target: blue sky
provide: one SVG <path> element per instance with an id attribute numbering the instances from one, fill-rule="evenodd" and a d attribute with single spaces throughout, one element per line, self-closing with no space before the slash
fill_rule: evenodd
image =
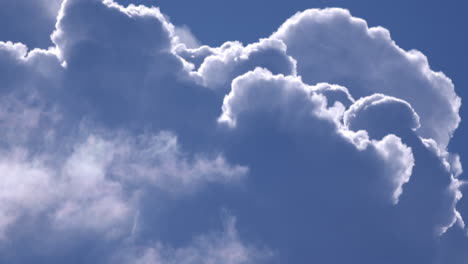
<path id="1" fill-rule="evenodd" d="M 283 263 L 340 263 L 468 264 L 468 240 L 465 222 L 468 216 L 463 166 L 466 155 L 465 99 L 467 46 L 465 4 L 455 1 L 205 1 L 59 0 L 0 0 L 0 207 L 0 263 L 68 263 L 173 264 L 220 263 L 236 264 Z"/>

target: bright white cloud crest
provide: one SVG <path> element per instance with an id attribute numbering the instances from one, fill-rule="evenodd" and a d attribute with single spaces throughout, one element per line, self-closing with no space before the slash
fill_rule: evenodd
<path id="1" fill-rule="evenodd" d="M 461 166 L 459 155 L 448 153 L 447 146 L 460 121 L 458 113 L 461 102 L 449 77 L 431 70 L 426 57 L 418 51 L 405 51 L 397 46 L 385 28 L 369 28 L 365 22 L 342 9 L 308 10 L 293 16 L 269 37 L 245 46 L 239 42 L 227 42 L 220 47 L 202 46 L 187 26 L 175 27 L 156 7 L 122 6 L 111 0 L 65 0 L 60 9 L 55 30 L 50 37 L 55 45 L 47 50 L 31 49 L 20 43 L 0 42 L 0 235 L 3 252 L 21 244 L 32 253 L 24 260 L 6 256 L 4 260 L 16 264 L 38 256 L 50 263 L 59 263 L 62 257 L 77 258 L 85 246 L 97 248 L 82 261 L 98 263 L 233 263 L 340 263 L 351 260 L 361 263 L 442 263 L 448 248 L 438 240 L 449 241 L 464 230 L 463 214 L 457 206 L 462 197 Z M 74 241 L 57 246 L 62 256 L 55 255 L 50 249 L 37 254 L 35 239 L 30 236 L 44 236 L 46 249 L 68 237 Z M 225 207 L 238 217 L 224 216 L 224 232 L 212 232 L 215 217 Z M 468 257 L 457 258 L 466 263 Z"/>

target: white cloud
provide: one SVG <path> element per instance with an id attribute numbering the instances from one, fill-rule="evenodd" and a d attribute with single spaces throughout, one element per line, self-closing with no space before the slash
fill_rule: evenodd
<path id="1" fill-rule="evenodd" d="M 221 47 L 210 49 L 212 54 L 206 57 L 201 65 L 196 72 L 192 72 L 192 76 L 201 83 L 206 86 L 213 89 L 220 89 L 224 94 L 232 79 L 249 71 L 257 67 L 265 67 L 278 74 L 292 75 L 296 75 L 295 60 L 286 55 L 286 46 L 282 41 L 275 39 L 262 39 L 257 43 L 251 44 L 244 47 L 240 42 L 226 42 Z M 192 51 L 188 52 L 195 52 L 198 50 Z"/>
<path id="2" fill-rule="evenodd" d="M 132 139 L 120 138 L 117 147 L 110 171 L 117 177 L 127 181 L 133 182 L 138 181 L 151 184 L 163 190 L 175 193 L 191 191 L 204 184 L 211 183 L 231 183 L 240 182 L 248 172 L 248 168 L 243 166 L 238 165 L 234 166 L 230 165 L 221 154 L 212 155 L 212 157 L 201 154 L 191 157 L 182 151 L 175 135 L 169 132 L 162 132 L 154 136 L 143 135 L 136 140 Z"/>
<path id="3" fill-rule="evenodd" d="M 343 116 L 343 122 L 346 127 L 356 130 L 356 128 L 360 128 L 367 123 L 374 125 L 377 125 L 380 120 L 383 123 L 387 122 L 390 125 L 398 120 L 400 126 L 405 126 L 410 129 L 416 130 L 421 126 L 419 117 L 412 107 L 409 103 L 400 99 L 389 96 L 386 96 L 382 94 L 374 94 L 368 97 L 364 97 L 353 103 Z M 387 113 L 388 117 L 384 117 Z M 373 115 L 377 116 L 374 119 Z"/>
<path id="4" fill-rule="evenodd" d="M 40 159 L 29 161 L 28 154 L 24 149 L 13 149 L 15 150 L 2 151 L 0 161 L 0 173 L 1 177 L 0 182 L 0 238 L 3 240 L 7 238 L 7 232 L 9 227 L 25 214 L 32 215 L 42 212 L 57 199 L 55 176 L 48 168 L 43 166 Z"/>
<path id="5" fill-rule="evenodd" d="M 42 213 L 51 217 L 51 225 L 60 230 L 84 230 L 102 232 L 110 237 L 117 237 L 130 232 L 134 217 L 138 211 L 138 194 L 150 185 L 161 191 L 175 195 L 181 195 L 193 192 L 208 183 L 232 183 L 239 182 L 246 176 L 248 169 L 242 166 L 231 166 L 220 153 L 214 156 L 196 155 L 191 157 L 182 151 L 174 134 L 162 131 L 159 135 L 142 135 L 136 139 L 121 135 L 113 135 L 114 139 L 106 139 L 98 135 L 80 136 L 84 141 L 77 140 L 71 151 L 67 151 L 67 147 L 51 147 L 44 153 L 35 154 L 27 149 L 2 149 L 2 159 L 0 163 L 0 171 L 3 176 L 0 180 L 0 214 L 4 217 L 0 225 L 0 230 L 4 239 L 9 226 L 22 216 L 41 217 Z"/>
<path id="6" fill-rule="evenodd" d="M 289 120 L 295 116 L 300 119 L 305 115 L 310 115 L 319 108 L 321 104 L 325 104 L 325 97 L 312 96 L 312 87 L 303 84 L 301 79 L 295 76 L 273 75 L 270 71 L 260 68 L 256 68 L 255 70 L 233 79 L 231 92 L 225 96 L 222 108 L 223 112 L 219 119 L 220 122 L 227 122 L 230 126 L 235 126 L 238 116 L 245 111 L 261 111 L 265 108 L 270 109 L 266 111 L 273 111 L 279 109 L 283 112 L 285 116 L 280 116 L 281 119 Z"/>
<path id="7" fill-rule="evenodd" d="M 174 33 L 180 43 L 184 44 L 187 48 L 194 49 L 198 48 L 201 46 L 199 41 L 193 34 L 188 26 L 185 25 L 177 27 L 174 27 Z"/>
<path id="8" fill-rule="evenodd" d="M 323 84 L 316 86 L 308 86 L 298 77 L 275 75 L 266 70 L 258 68 L 235 79 L 232 84 L 232 91 L 224 98 L 223 112 L 219 119 L 221 123 L 225 123 L 235 128 L 238 118 L 244 115 L 254 115 L 258 113 L 274 114 L 284 129 L 293 130 L 307 130 L 307 123 L 313 123 L 312 119 L 317 118 L 329 121 L 335 131 L 336 135 L 342 136 L 355 146 L 360 151 L 366 150 L 370 146 L 376 150 L 379 157 L 385 161 L 385 167 L 381 173 L 387 177 L 391 187 L 391 199 L 394 204 L 398 203 L 398 198 L 403 192 L 402 186 L 409 181 L 414 164 L 414 159 L 411 149 L 402 143 L 401 139 L 394 135 L 389 135 L 379 140 L 370 140 L 365 130 L 361 133 L 355 133 L 350 125 L 354 120 L 362 115 L 360 111 L 372 110 L 371 106 L 381 106 L 389 103 L 393 108 L 392 115 L 399 114 L 399 110 L 394 105 L 404 104 L 403 110 L 410 109 L 409 114 L 403 112 L 401 116 L 409 115 L 412 119 L 408 121 L 413 129 L 419 126 L 419 120 L 409 104 L 398 99 L 378 95 L 361 99 L 353 103 L 346 112 L 341 102 L 335 101 L 333 107 L 328 107 L 327 100 L 324 94 L 331 95 L 331 99 L 336 99 L 336 94 L 328 92 L 333 91 L 342 93 L 341 100 L 347 101 L 351 99 L 345 88 Z M 371 113 L 382 117 L 381 113 L 375 110 Z"/>
<path id="9" fill-rule="evenodd" d="M 417 50 L 405 51 L 398 47 L 390 37 L 390 33 L 382 27 L 369 28 L 364 20 L 351 16 L 348 10 L 333 8 L 324 10 L 312 9 L 296 14 L 285 22 L 270 38 L 283 40 L 288 48 L 288 54 L 297 59 L 298 73 L 308 83 L 325 82 L 338 83 L 347 87 L 353 96 L 360 97 L 378 93 L 383 93 L 409 102 L 421 118 L 421 128 L 417 131 L 420 136 L 434 138 L 443 148 L 447 145 L 460 120 L 458 113 L 461 103 L 460 98 L 455 94 L 453 82 L 442 73 L 432 71 L 425 56 Z"/>
<path id="10" fill-rule="evenodd" d="M 22 43 L 0 42 L 0 209 L 0 230 L 3 240 L 33 248 L 14 231 L 20 228 L 34 234 L 42 230 L 52 231 L 54 239 L 61 234 L 82 241 L 93 241 L 109 250 L 99 251 L 96 263 L 119 250 L 128 255 L 118 255 L 118 261 L 133 263 L 257 263 L 269 253 L 254 247 L 249 241 L 260 241 L 290 262 L 323 262 L 324 257 L 335 263 L 352 260 L 361 263 L 392 259 L 396 263 L 426 263 L 440 254 L 439 240 L 463 225 L 463 211 L 456 207 L 462 196 L 460 156 L 448 152 L 446 147 L 459 121 L 458 112 L 460 101 L 450 80 L 442 74 L 431 71 L 424 55 L 415 51 L 402 51 L 384 28 L 369 28 L 365 22 L 340 9 L 309 10 L 292 17 L 270 37 L 248 45 L 230 41 L 219 47 L 199 46 L 194 36 L 186 29 L 173 26 L 158 8 L 132 5 L 124 7 L 111 0 L 65 0 L 62 6 L 52 38 L 55 48 L 30 50 Z M 231 217 L 227 218 L 224 232 L 211 232 L 211 213 L 227 205 L 241 218 L 238 232 Z M 217 188 L 224 184 L 236 186 L 241 181 L 242 188 Z M 77 246 L 66 256 L 82 255 Z M 53 253 L 48 252 L 40 257 L 54 259 Z M 86 233 L 89 240 L 80 238 L 79 233 Z M 190 241 L 187 237 L 206 233 Z M 34 251 L 23 250 L 34 259 Z M 241 241 L 239 233 L 248 235 Z M 162 225 L 170 230 L 158 230 Z"/>
<path id="11" fill-rule="evenodd" d="M 388 135 L 380 141 L 374 142 L 374 146 L 379 154 L 389 165 L 386 172 L 387 172 L 390 181 L 394 190 L 392 195 L 393 203 L 397 204 L 400 196 L 403 192 L 403 185 L 409 182 L 413 169 L 415 160 L 411 149 L 402 143 L 400 138 L 393 135 Z"/>
<path id="12" fill-rule="evenodd" d="M 130 220 L 136 209 L 132 207 L 130 200 L 124 192 L 123 187 L 119 182 L 111 179 L 108 175 L 108 170 L 115 152 L 113 144 L 91 135 L 86 141 L 76 146 L 71 154 L 66 160 L 62 168 L 59 168 L 61 179 L 63 195 L 63 202 L 60 202 L 56 210 L 53 215 L 53 220 L 59 228 L 70 229 L 85 229 L 103 231 L 111 236 L 122 234 L 128 226 Z"/>

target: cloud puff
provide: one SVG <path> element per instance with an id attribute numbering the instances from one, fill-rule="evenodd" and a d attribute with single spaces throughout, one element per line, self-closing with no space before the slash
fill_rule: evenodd
<path id="1" fill-rule="evenodd" d="M 420 126 L 420 119 L 418 115 L 411 106 L 410 104 L 400 99 L 380 94 L 374 94 L 360 99 L 351 106 L 346 112 L 343 117 L 343 121 L 346 127 L 353 130 L 358 130 L 362 129 L 367 131 L 375 136 L 383 136 L 390 133 L 400 133 L 399 128 L 417 130 Z M 391 125 L 399 122 L 400 126 Z"/>
<path id="2" fill-rule="evenodd" d="M 411 149 L 404 145 L 398 137 L 387 131 L 390 135 L 379 141 L 369 139 L 367 135 L 362 138 L 356 137 L 348 128 L 358 130 L 348 124 L 355 120 L 361 107 L 367 110 L 366 106 L 372 106 L 373 100 L 354 102 L 350 109 L 344 113 L 344 106 L 336 100 L 332 107 L 327 107 L 327 99 L 322 92 L 339 91 L 346 94 L 342 87 L 325 86 L 321 84 L 316 87 L 306 85 L 297 77 L 286 77 L 282 75 L 274 75 L 268 71 L 260 69 L 255 70 L 233 80 L 231 93 L 224 98 L 223 113 L 219 119 L 220 122 L 226 122 L 229 126 L 236 127 L 239 118 L 249 120 L 251 115 L 269 116 L 273 114 L 281 125 L 281 130 L 292 131 L 308 131 L 312 137 L 320 137 L 320 132 L 316 131 L 322 129 L 341 136 L 356 145 L 357 149 L 363 151 L 369 148 L 373 148 L 383 160 L 388 161 L 388 167 L 384 167 L 379 175 L 385 175 L 396 184 L 393 188 L 392 199 L 396 202 L 401 194 L 403 184 L 409 181 L 414 164 L 414 160 Z M 314 133 L 312 127 L 320 125 L 321 129 L 316 128 Z M 398 110 L 391 110 L 392 114 L 397 114 Z M 373 114 L 383 116 L 374 110 Z M 341 118 L 345 123 L 344 127 L 340 122 Z M 321 118 L 324 124 L 319 124 Z M 355 117 L 351 122 L 350 116 Z M 370 123 L 376 123 L 372 119 Z M 377 98 L 382 96 L 376 95 Z"/>
<path id="3" fill-rule="evenodd" d="M 351 258 L 365 263 L 390 258 L 402 263 L 419 262 L 434 259 L 435 255 L 422 253 L 437 244 L 437 236 L 454 225 L 460 215 L 454 207 L 459 199 L 458 182 L 448 168 L 442 165 L 446 160 L 429 150 L 413 130 L 418 124 L 418 118 L 409 104 L 391 97 L 376 95 L 356 101 L 345 112 L 343 104 L 336 102 L 328 108 L 327 98 L 322 94 L 324 84 L 317 87 L 305 85 L 299 77 L 274 75 L 265 70 L 258 69 L 235 79 L 230 94 L 226 96 L 219 122 L 229 125 L 232 138 L 240 138 L 241 146 L 228 144 L 228 155 L 249 166 L 255 178 L 252 184 L 256 192 L 250 199 L 259 202 L 249 206 L 239 206 L 239 217 L 250 219 L 245 225 L 269 238 L 270 243 L 282 249 L 288 260 L 298 261 L 331 259 L 330 263 L 339 263 Z M 361 239 L 359 245 L 353 246 L 357 234 L 366 241 L 385 239 L 386 243 L 405 248 L 417 245 L 414 254 L 401 254 L 397 257 L 389 254 L 367 255 L 368 250 L 384 252 L 389 244 L 366 243 Z M 285 249 L 290 240 L 306 245 L 314 245 L 303 251 L 298 247 Z M 393 130 L 385 130 L 380 134 L 375 134 L 373 126 L 381 126 L 378 117 Z M 287 226 L 277 212 L 284 212 L 295 227 Z M 391 236 L 381 228 L 382 224 L 388 229 L 401 235 Z M 389 113 L 406 122 L 394 122 L 392 118 L 385 118 Z M 340 256 L 330 257 L 332 249 L 342 252 Z M 428 201 L 432 204 L 430 209 L 425 206 Z M 343 99 L 346 103 L 350 99 L 344 95 Z M 349 129 L 370 129 L 358 131 Z M 255 144 L 255 149 L 247 147 Z"/>
<path id="4" fill-rule="evenodd" d="M 323 82 L 338 83 L 347 87 L 356 98 L 370 95 L 374 93 L 381 93 L 399 98 L 410 103 L 421 118 L 421 127 L 418 132 L 421 136 L 433 138 L 442 146 L 446 146 L 453 132 L 457 127 L 460 120 L 458 113 L 461 103 L 454 90 L 454 86 L 449 78 L 439 72 L 433 72 L 430 68 L 426 57 L 417 50 L 405 51 L 398 47 L 390 37 L 390 33 L 386 29 L 379 27 L 369 28 L 364 20 L 352 17 L 347 10 L 337 8 L 321 10 L 312 9 L 297 14 L 285 22 L 271 37 L 283 40 L 288 48 L 288 54 L 297 59 L 298 72 L 307 83 Z"/>
<path id="5" fill-rule="evenodd" d="M 232 79 L 257 67 L 264 67 L 278 74 L 295 75 L 296 71 L 295 66 L 295 60 L 286 55 L 286 46 L 282 41 L 275 39 L 263 39 L 257 43 L 251 44 L 245 47 L 239 42 L 228 42 L 224 44 L 219 48 L 209 48 L 211 54 L 204 58 L 203 62 L 196 72 L 191 74 L 205 86 L 215 89 L 221 89 L 224 94 Z M 185 56 L 189 61 L 192 56 L 203 51 L 207 47 L 203 47 L 193 50 L 184 50 L 179 48 L 179 52 L 187 52 L 194 55 Z"/>
<path id="6" fill-rule="evenodd" d="M 142 263 L 346 263 L 463 263 L 467 261 L 462 202 L 464 183 L 458 178 L 462 171 L 460 157 L 445 148 L 460 120 L 458 113 L 460 101 L 449 78 L 430 69 L 426 58 L 419 52 L 399 49 L 384 28 L 368 28 L 366 23 L 341 9 L 307 10 L 292 17 L 268 38 L 246 45 L 234 41 L 215 47 L 200 45 L 188 28 L 175 26 L 155 7 L 129 5 L 124 7 L 111 0 L 65 0 L 60 7 L 50 49 L 29 49 L 22 43 L 0 42 L 0 236 L 0 263 L 27 263 L 39 260 L 50 263 Z M 215 232 L 220 212 L 227 207 L 235 216 L 227 216 L 221 232 Z M 16 254 L 20 247 L 25 254 Z"/>

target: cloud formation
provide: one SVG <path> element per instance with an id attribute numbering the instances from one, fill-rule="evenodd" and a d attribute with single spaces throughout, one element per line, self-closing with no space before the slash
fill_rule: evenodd
<path id="1" fill-rule="evenodd" d="M 448 141 L 460 122 L 458 113 L 461 103 L 454 90 L 454 86 L 450 79 L 440 72 L 434 72 L 430 69 L 427 58 L 417 50 L 405 51 L 398 47 L 391 38 L 388 30 L 378 27 L 369 28 L 364 20 L 352 17 L 349 11 L 341 9 L 316 10 L 312 9 L 297 14 L 284 23 L 271 37 L 283 40 L 288 48 L 288 54 L 297 59 L 298 72 L 307 83 L 323 82 L 338 83 L 347 87 L 355 97 L 367 96 L 376 93 L 383 93 L 410 102 L 422 120 L 421 127 L 418 132 L 421 136 L 433 138 L 443 147 L 447 146 Z M 439 107 L 436 108 L 426 102 L 432 102 Z"/>
<path id="2" fill-rule="evenodd" d="M 132 5 L 124 7 L 111 0 L 65 0 L 61 6 L 51 38 L 53 45 L 47 49 L 31 49 L 22 43 L 0 42 L 0 259 L 7 263 L 29 263 L 39 260 L 48 263 L 139 263 L 157 264 L 188 263 L 395 263 L 467 263 L 464 217 L 466 209 L 459 206 L 463 198 L 464 183 L 458 178 L 462 170 L 459 156 L 448 151 L 447 146 L 460 120 L 458 113 L 461 102 L 449 77 L 431 70 L 426 57 L 418 51 L 405 51 L 397 46 L 386 29 L 368 27 L 365 21 L 342 9 L 307 10 L 291 17 L 269 37 L 245 46 L 239 42 L 227 42 L 220 47 L 202 46 L 188 27 L 175 27 L 158 8 Z M 25 254 L 15 254 L 20 247 Z"/>

